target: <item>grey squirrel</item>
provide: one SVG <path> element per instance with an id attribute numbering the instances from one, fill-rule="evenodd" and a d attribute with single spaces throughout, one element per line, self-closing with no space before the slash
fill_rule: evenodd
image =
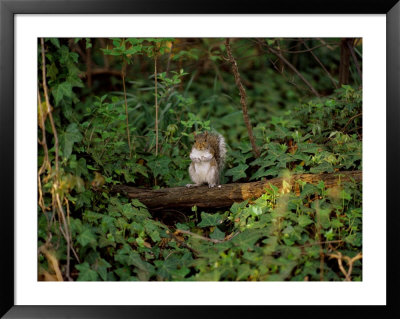
<path id="1" fill-rule="evenodd" d="M 203 184 L 208 184 L 209 188 L 217 186 L 220 187 L 220 174 L 225 164 L 226 150 L 226 145 L 224 137 L 217 133 L 211 133 L 207 132 L 195 135 L 195 141 L 190 154 L 191 163 L 189 167 L 189 174 L 194 184 L 187 184 L 186 187 L 199 186 Z"/>

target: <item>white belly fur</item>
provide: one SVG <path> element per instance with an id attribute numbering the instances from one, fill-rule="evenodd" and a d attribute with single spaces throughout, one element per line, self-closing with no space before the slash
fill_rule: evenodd
<path id="1" fill-rule="evenodd" d="M 208 162 L 202 162 L 194 163 L 196 176 L 198 180 L 198 182 L 203 183 L 207 182 L 208 180 L 208 176 L 210 168 L 211 168 L 209 160 Z"/>

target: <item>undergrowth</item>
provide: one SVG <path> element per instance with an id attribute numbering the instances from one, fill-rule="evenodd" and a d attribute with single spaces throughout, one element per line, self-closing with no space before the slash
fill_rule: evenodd
<path id="1" fill-rule="evenodd" d="M 222 179 L 222 183 L 245 182 L 303 173 L 332 173 L 351 170 L 362 170 L 362 90 L 346 84 L 322 98 L 305 96 L 303 91 L 288 84 L 284 77 L 273 73 L 272 68 L 259 60 L 238 62 L 243 74 L 244 81 L 254 81 L 252 89 L 248 90 L 250 104 L 249 113 L 254 125 L 254 135 L 262 156 L 255 158 L 244 125 L 234 80 L 223 60 L 224 44 L 207 38 L 197 46 L 178 47 L 180 39 L 110 39 L 106 48 L 100 49 L 99 41 L 87 39 L 54 39 L 45 39 L 46 80 L 52 108 L 49 113 L 46 103 L 42 75 L 42 45 L 38 45 L 39 93 L 39 138 L 47 138 L 38 147 L 39 191 L 38 222 L 39 280 L 58 280 L 57 271 L 61 271 L 63 279 L 97 281 L 176 280 L 180 281 L 241 280 L 279 281 L 284 280 L 362 280 L 361 254 L 362 250 L 362 205 L 361 184 L 354 182 L 339 183 L 335 188 L 326 188 L 323 182 L 313 185 L 298 181 L 298 191 L 281 192 L 272 185 L 261 197 L 235 204 L 227 210 L 203 210 L 194 206 L 191 211 L 151 212 L 141 203 L 110 191 L 117 184 L 156 188 L 182 186 L 190 182 L 187 171 L 190 161 L 188 156 L 193 140 L 193 131 L 216 130 L 225 136 L 229 148 L 226 168 Z M 110 83 L 111 89 L 96 89 L 100 84 L 94 81 L 91 89 L 84 84 L 85 63 L 76 51 L 76 45 L 93 51 L 93 58 L 98 64 L 106 63 L 126 74 L 126 103 L 121 83 L 125 78 L 113 76 Z M 159 108 L 159 149 L 155 156 L 156 139 L 154 109 L 154 58 L 163 61 L 166 56 L 175 69 L 161 71 L 157 72 L 157 101 Z M 184 63 L 200 61 L 206 56 L 213 66 L 200 77 L 197 70 L 184 70 Z M 318 77 L 323 78 L 323 71 L 309 78 L 318 89 L 326 90 L 327 82 L 318 83 Z M 321 51 L 326 54 L 324 62 L 333 64 L 338 54 Z M 50 119 L 51 113 L 57 130 L 57 145 Z M 240 55 L 242 50 L 238 39 L 234 53 Z M 247 53 L 257 52 L 257 47 L 249 47 Z M 130 144 L 127 139 L 127 122 L 130 139 Z"/>

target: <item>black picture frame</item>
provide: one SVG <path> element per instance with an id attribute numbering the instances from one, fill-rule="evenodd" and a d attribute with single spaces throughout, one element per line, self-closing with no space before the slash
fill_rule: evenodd
<path id="1" fill-rule="evenodd" d="M 396 256 L 398 256 L 399 239 L 394 231 L 399 223 L 396 196 L 396 182 L 399 178 L 397 165 L 400 161 L 398 138 L 400 134 L 399 116 L 400 100 L 400 4 L 397 0 L 369 1 L 363 0 L 347 0 L 269 1 L 259 2 L 248 0 L 244 3 L 220 2 L 206 0 L 195 2 L 180 0 L 130 0 L 54 0 L 50 1 L 36 0 L 0 0 L 0 143 L 0 179 L 2 187 L 0 194 L 1 204 L 1 267 L 0 278 L 1 302 L 0 314 L 6 318 L 138 318 L 178 317 L 185 316 L 192 318 L 217 317 L 246 317 L 250 315 L 308 317 L 315 315 L 338 318 L 351 318 L 368 315 L 381 318 L 400 318 L 397 288 L 400 284 L 396 264 Z M 381 278 L 387 282 L 387 306 L 209 306 L 16 306 L 14 300 L 15 291 L 14 284 L 14 181 L 15 172 L 14 161 L 14 18 L 15 14 L 40 14 L 129 14 L 230 14 L 234 13 L 259 14 L 385 14 L 387 19 L 386 39 L 387 67 L 386 144 L 387 148 L 386 161 L 387 192 L 386 196 L 387 238 L 387 278 Z"/>

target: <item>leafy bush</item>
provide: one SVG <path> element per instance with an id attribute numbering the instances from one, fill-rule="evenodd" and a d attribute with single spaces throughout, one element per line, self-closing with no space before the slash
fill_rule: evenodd
<path id="1" fill-rule="evenodd" d="M 314 66 L 311 59 L 299 54 L 302 63 L 296 63 L 316 90 L 328 93 L 319 99 L 307 96 L 298 80 L 287 81 L 288 71 L 277 73 L 273 67 L 276 62 L 271 54 L 263 51 L 248 39 L 236 39 L 233 52 L 239 57 L 256 56 L 238 61 L 243 82 L 247 83 L 248 105 L 257 145 L 261 151 L 261 157 L 254 157 L 242 116 L 234 79 L 224 59 L 225 46 L 220 39 L 52 39 L 39 43 L 38 58 L 39 83 L 38 132 L 41 141 L 38 149 L 39 191 L 38 223 L 39 279 L 53 279 L 59 267 L 65 279 L 80 280 L 325 280 L 362 279 L 361 262 L 358 254 L 362 248 L 362 214 L 361 185 L 354 182 L 327 189 L 322 181 L 317 186 L 299 182 L 299 192 L 280 193 L 274 186 L 258 199 L 233 204 L 229 211 L 213 210 L 200 211 L 194 206 L 191 211 L 154 213 L 137 200 L 131 200 L 112 191 L 114 185 L 121 184 L 154 188 L 182 186 L 190 181 L 187 171 L 190 161 L 188 157 L 193 140 L 192 131 L 216 130 L 225 136 L 229 147 L 227 164 L 222 183 L 244 182 L 302 173 L 318 174 L 362 169 L 362 90 L 356 87 L 357 80 L 338 89 L 330 88 L 324 72 Z M 332 51 L 321 46 L 322 62 L 330 66 L 331 72 L 337 72 L 339 49 Z M 292 42 L 276 39 L 265 42 L 277 49 L 277 41 L 289 49 Z M 339 260 L 352 266 L 352 274 L 345 274 L 338 264 Z M 42 77 L 42 51 L 45 55 L 46 82 Z M 97 65 L 100 76 L 96 78 L 90 62 Z M 158 128 L 156 132 L 155 103 L 158 108 Z M 46 93 L 52 107 L 49 112 L 46 101 Z"/>

